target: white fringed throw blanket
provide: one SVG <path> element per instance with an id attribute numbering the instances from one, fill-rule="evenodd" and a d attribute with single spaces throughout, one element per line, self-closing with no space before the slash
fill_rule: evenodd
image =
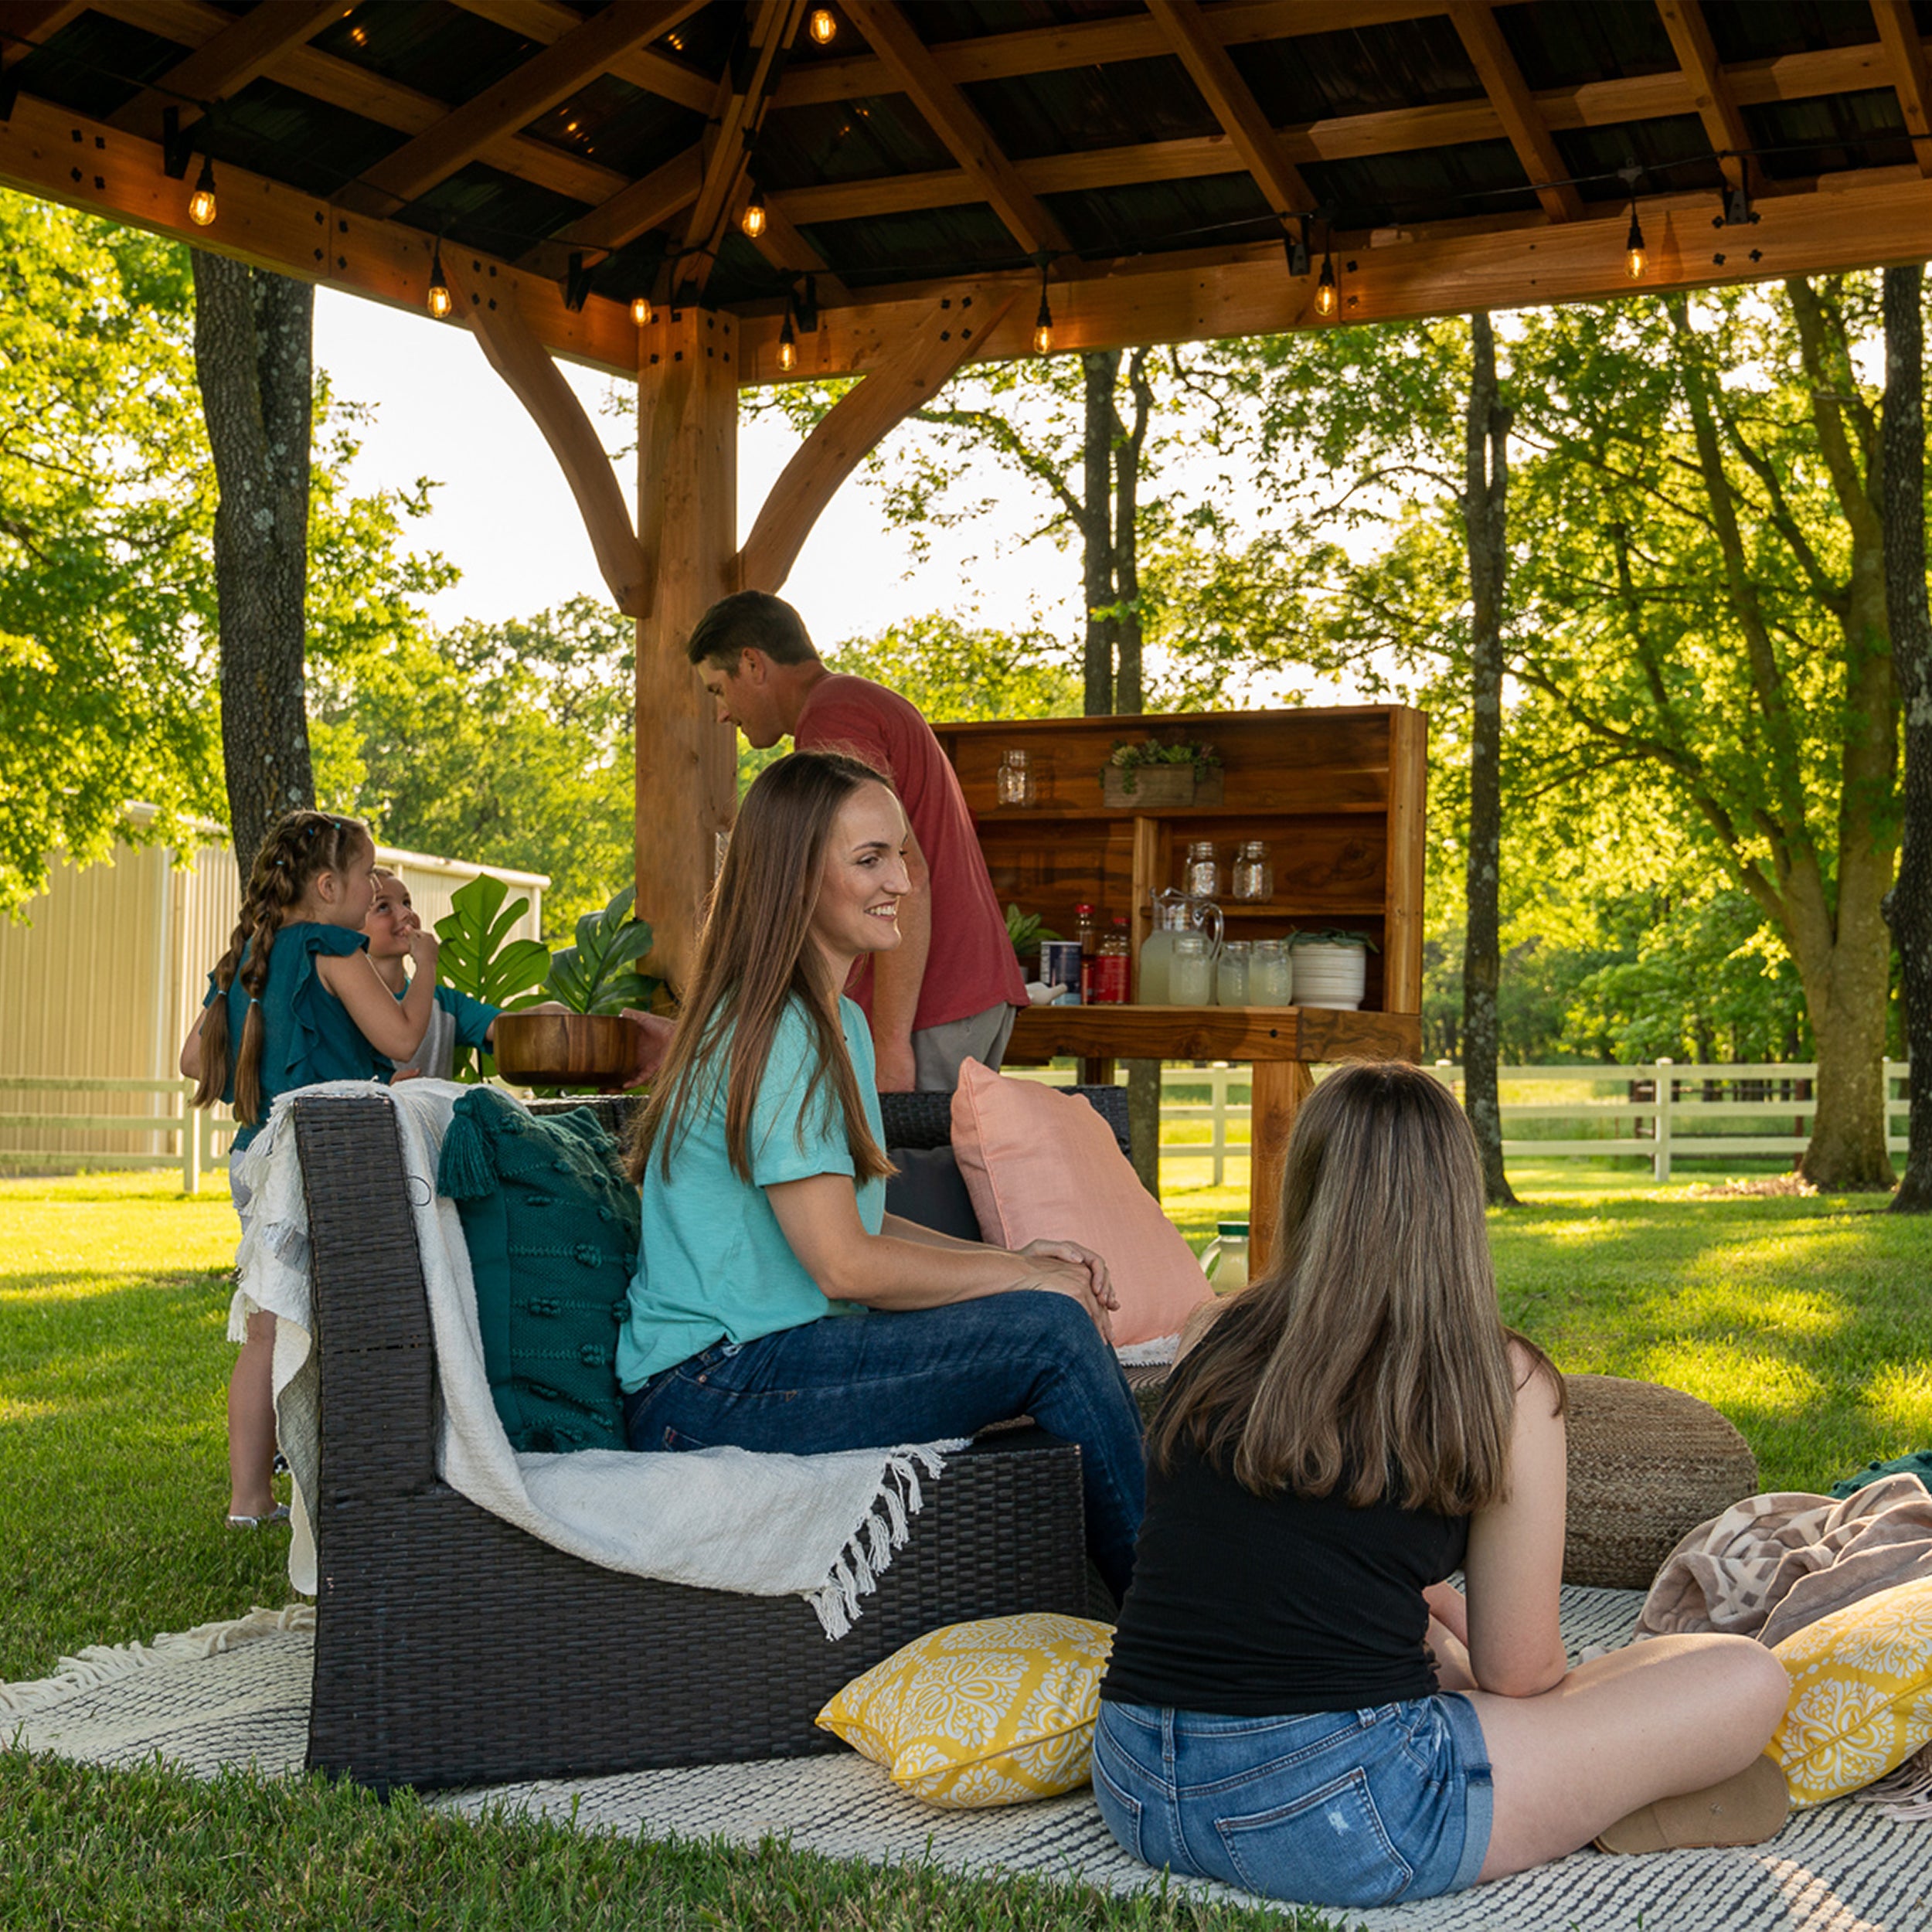
<path id="1" fill-rule="evenodd" d="M 314 1352 L 307 1217 L 290 1104 L 379 1096 L 396 1107 L 403 1168 L 432 1321 L 442 1403 L 437 1467 L 444 1481 L 468 1500 L 553 1546 L 604 1567 L 680 1584 L 758 1595 L 805 1597 L 832 1639 L 845 1634 L 922 1507 L 922 1480 L 940 1477 L 951 1443 L 791 1458 L 721 1448 L 675 1454 L 587 1451 L 569 1454 L 518 1454 L 510 1447 L 488 1391 L 468 1250 L 455 1206 L 434 1190 L 440 1145 L 461 1086 L 418 1079 L 388 1090 L 358 1082 L 327 1083 L 283 1096 L 240 1162 L 236 1175 L 247 1197 L 230 1335 L 240 1341 L 250 1311 L 264 1310 L 277 1318 L 274 1376 L 279 1437 L 295 1484 L 290 1581 L 304 1594 L 315 1591 L 316 1554 L 308 1503 L 318 1477 L 319 1370 Z"/>

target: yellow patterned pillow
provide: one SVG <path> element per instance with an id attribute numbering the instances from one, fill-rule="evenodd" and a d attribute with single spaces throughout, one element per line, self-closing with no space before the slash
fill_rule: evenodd
<path id="1" fill-rule="evenodd" d="M 1794 1807 L 1816 1804 L 1859 1788 L 1886 1775 L 1932 1739 L 1932 1578 L 1900 1584 L 1834 1613 L 1774 1646 L 1792 1682 L 1791 1699 L 1769 1749 L 1785 1770 Z"/>
<path id="2" fill-rule="evenodd" d="M 816 1723 L 885 1767 L 900 1787 L 935 1804 L 959 1808 L 993 1807 L 1063 1793 L 1088 1781 L 1100 1687 L 1114 1632 L 1110 1624 L 1052 1613 L 1031 1613 L 945 1626 L 913 1641 L 844 1688 L 819 1713 Z"/>

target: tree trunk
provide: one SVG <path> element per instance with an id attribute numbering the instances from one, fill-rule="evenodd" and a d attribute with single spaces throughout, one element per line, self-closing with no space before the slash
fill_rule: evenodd
<path id="1" fill-rule="evenodd" d="M 219 491 L 214 529 L 224 760 L 232 842 L 244 882 L 268 828 L 287 811 L 314 806 L 304 689 L 306 551 L 312 402 L 312 287 L 308 284 L 197 250 L 192 253 L 196 291 L 195 343 L 197 376 Z"/>
<path id="2" fill-rule="evenodd" d="M 1882 428 L 1886 602 L 1895 674 L 1903 716 L 1903 813 L 1898 878 L 1883 903 L 1900 957 L 1910 1111 L 1906 1172 L 1892 1204 L 1893 1212 L 1932 1213 L 1932 619 L 1927 608 L 1924 517 L 1922 269 L 1917 264 L 1883 274 L 1887 367 Z"/>
<path id="3" fill-rule="evenodd" d="M 1088 716 L 1111 714 L 1114 707 L 1114 659 L 1117 633 L 1117 600 L 1112 519 L 1114 426 L 1116 420 L 1114 393 L 1120 361 L 1119 351 L 1090 352 L 1081 357 L 1085 382 L 1084 471 L 1081 526 L 1086 619 L 1084 651 L 1084 711 Z"/>
<path id="4" fill-rule="evenodd" d="M 1480 1148 L 1487 1201 L 1494 1206 L 1517 1205 L 1505 1172 L 1498 1090 L 1502 696 L 1504 665 L 1501 631 L 1506 574 L 1507 439 L 1513 413 L 1498 400 L 1494 332 L 1486 311 L 1472 313 L 1472 376 L 1467 417 L 1464 509 L 1471 600 L 1471 652 L 1472 712 L 1463 1029 L 1464 1100 Z"/>
<path id="5" fill-rule="evenodd" d="M 1142 664 L 1142 631 L 1138 570 L 1138 488 L 1141 459 L 1151 408 L 1151 386 L 1145 372 L 1148 351 L 1144 348 L 1134 349 L 1128 361 L 1128 383 L 1134 403 L 1134 427 L 1129 431 L 1116 412 L 1114 419 L 1114 574 L 1118 621 L 1117 628 L 1115 709 L 1121 714 L 1134 715 L 1145 709 Z"/>

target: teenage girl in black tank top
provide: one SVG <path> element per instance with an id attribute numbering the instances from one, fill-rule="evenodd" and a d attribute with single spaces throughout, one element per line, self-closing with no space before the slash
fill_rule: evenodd
<path id="1" fill-rule="evenodd" d="M 1607 1844 L 1747 1842 L 1769 1835 L 1784 1815 L 1783 1776 L 1762 1753 L 1784 1709 L 1788 1685 L 1777 1658 L 1751 1640 L 1713 1635 L 1662 1638 L 1567 1670 L 1557 1619 L 1566 1488 L 1562 1380 L 1539 1349 L 1502 1325 L 1490 1264 L 1478 1151 L 1463 1113 L 1435 1078 L 1408 1066 L 1350 1066 L 1324 1081 L 1301 1111 L 1286 1155 L 1275 1260 L 1251 1287 L 1217 1306 L 1179 1362 L 1150 1435 L 1148 1512 L 1105 1683 L 1094 1757 L 1100 1810 L 1124 1848 L 1148 1862 L 1285 1899 L 1360 1907 L 1447 1892 L 1565 1855 L 1602 1835 Z M 1722 1782 L 1722 1838 L 1713 1835 L 1711 1791 Z"/>

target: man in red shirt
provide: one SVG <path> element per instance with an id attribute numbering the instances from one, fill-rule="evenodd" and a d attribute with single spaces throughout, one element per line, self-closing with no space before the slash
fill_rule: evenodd
<path id="1" fill-rule="evenodd" d="M 906 855 L 913 889 L 899 904 L 900 947 L 873 956 L 849 992 L 869 1013 L 880 1090 L 952 1090 L 965 1057 L 998 1067 L 1012 1030 L 1015 1009 L 1026 1004 L 1025 985 L 956 775 L 928 725 L 907 700 L 868 679 L 831 672 L 818 658 L 798 611 L 779 597 L 748 590 L 720 600 L 698 622 L 686 648 L 723 720 L 735 723 L 754 747 L 767 748 L 790 734 L 797 749 L 849 752 L 889 776 L 909 818 L 913 837 Z"/>

